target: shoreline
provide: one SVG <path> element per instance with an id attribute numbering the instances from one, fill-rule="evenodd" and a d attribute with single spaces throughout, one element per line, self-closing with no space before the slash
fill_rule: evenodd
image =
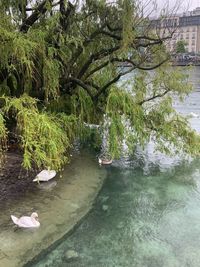
<path id="1" fill-rule="evenodd" d="M 38 190 L 38 185 L 31 184 L 34 193 L 30 192 L 30 187 L 23 197 L 21 196 L 19 200 L 11 205 L 7 205 L 4 211 L 3 218 L 1 218 L 0 225 L 2 229 L 0 236 L 0 266 L 12 267 L 27 266 L 40 258 L 42 254 L 49 250 L 61 241 L 63 237 L 71 234 L 82 221 L 92 208 L 95 200 L 101 189 L 106 177 L 106 170 L 99 167 L 96 159 L 87 153 L 82 153 L 79 155 L 75 155 L 71 163 L 67 165 L 63 173 L 63 178 L 57 177 L 54 182 L 57 182 L 56 186 L 47 190 L 41 189 Z M 13 225 L 9 217 L 10 213 L 19 215 L 23 212 L 30 210 L 32 207 L 38 211 L 41 224 L 40 228 L 33 230 L 16 229 Z"/>
<path id="2" fill-rule="evenodd" d="M 37 264 L 45 255 L 49 253 L 58 246 L 65 240 L 71 236 L 87 217 L 93 211 L 93 207 L 95 203 L 96 200 L 101 192 L 102 189 L 105 181 L 105 178 L 104 180 L 101 187 L 97 193 L 92 203 L 91 202 L 91 206 L 87 213 L 84 214 L 77 223 L 73 225 L 71 229 L 64 234 L 61 238 L 57 240 L 47 248 L 46 249 L 42 251 L 37 255 L 25 264 L 22 266 L 19 267 L 30 267 L 34 264 Z"/>

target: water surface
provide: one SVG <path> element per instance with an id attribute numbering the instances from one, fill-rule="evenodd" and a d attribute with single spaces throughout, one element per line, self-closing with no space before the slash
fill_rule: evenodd
<path id="1" fill-rule="evenodd" d="M 64 238 L 60 245 L 54 248 L 50 253 L 43 255 L 37 262 L 29 266 L 40 267 L 90 267 L 196 267 L 200 265 L 200 160 L 178 156 L 171 158 L 153 151 L 153 144 L 150 143 L 144 151 L 139 151 L 133 158 L 123 158 L 107 168 L 108 176 L 102 191 L 97 199 L 93 210 L 71 236 Z M 187 115 L 193 112 L 200 115 L 200 90 L 199 79 L 200 67 L 195 67 L 190 74 L 190 78 L 194 85 L 194 92 L 190 94 L 184 103 L 175 102 L 175 107 L 180 113 Z M 75 250 L 80 256 L 76 259 L 68 261 L 65 255 L 69 249 Z M 200 118 L 192 118 L 190 121 L 193 128 L 200 132 Z"/>

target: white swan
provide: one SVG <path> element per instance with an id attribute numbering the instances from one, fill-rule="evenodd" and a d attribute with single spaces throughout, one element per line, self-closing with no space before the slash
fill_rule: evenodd
<path id="1" fill-rule="evenodd" d="M 100 165 L 108 165 L 112 163 L 112 159 L 110 160 L 108 160 L 104 159 L 106 160 L 99 158 L 98 160 Z"/>
<path id="2" fill-rule="evenodd" d="M 15 217 L 16 216 L 11 215 L 11 218 L 14 223 L 15 224 L 19 226 L 19 227 L 26 228 L 31 228 L 38 227 L 40 226 L 40 222 L 38 220 L 38 214 L 35 212 L 33 212 L 30 217 L 28 216 L 23 216 L 19 218 Z"/>
<path id="3" fill-rule="evenodd" d="M 56 171 L 54 170 L 44 170 L 40 172 L 33 180 L 33 182 L 46 181 L 48 181 L 56 176 Z"/>
<path id="4" fill-rule="evenodd" d="M 199 115 L 193 112 L 190 112 L 190 116 L 194 118 L 198 118 L 199 116 Z"/>

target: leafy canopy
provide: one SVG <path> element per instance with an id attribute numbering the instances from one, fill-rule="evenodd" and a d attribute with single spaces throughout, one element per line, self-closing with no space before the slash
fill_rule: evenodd
<path id="1" fill-rule="evenodd" d="M 170 152 L 170 147 L 192 154 L 199 154 L 200 148 L 199 135 L 191 130 L 186 119 L 177 114 L 172 105 L 172 97 L 175 95 L 181 99 L 190 92 L 191 88 L 188 84 L 187 77 L 171 68 L 167 63 L 169 59 L 162 37 L 154 31 L 148 18 L 144 13 L 137 1 L 125 0 L 108 1 L 102 0 L 71 1 L 67 0 L 42 0 L 38 1 L 28 0 L 2 0 L 0 4 L 0 151 L 0 161 L 10 142 L 14 140 L 18 145 L 23 153 L 23 166 L 28 169 L 34 166 L 59 169 L 68 161 L 68 153 L 75 139 L 84 139 L 88 133 L 87 124 L 97 124 L 101 126 L 97 132 L 102 133 L 106 128 L 109 152 L 114 157 L 119 157 L 125 141 L 132 152 L 137 143 L 143 146 L 153 137 L 159 150 Z M 122 82 L 126 74 L 132 75 L 132 79 L 126 82 Z"/>
<path id="2" fill-rule="evenodd" d="M 176 44 L 176 53 L 185 53 L 186 51 L 186 47 L 187 43 L 183 40 L 179 40 Z"/>

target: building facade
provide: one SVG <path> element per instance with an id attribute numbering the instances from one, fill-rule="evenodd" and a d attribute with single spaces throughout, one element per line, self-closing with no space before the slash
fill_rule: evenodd
<path id="1" fill-rule="evenodd" d="M 166 46 L 168 51 L 172 52 L 172 53 L 176 51 L 176 46 L 178 41 L 182 40 L 185 44 L 186 51 L 190 53 L 194 53 L 196 54 L 200 53 L 200 7 L 190 12 L 184 13 L 180 15 L 173 16 L 159 20 L 154 20 L 153 25 L 154 29 L 156 29 L 157 33 L 157 35 L 159 30 L 159 35 L 161 38 L 169 36 L 172 38 L 166 39 Z"/>

